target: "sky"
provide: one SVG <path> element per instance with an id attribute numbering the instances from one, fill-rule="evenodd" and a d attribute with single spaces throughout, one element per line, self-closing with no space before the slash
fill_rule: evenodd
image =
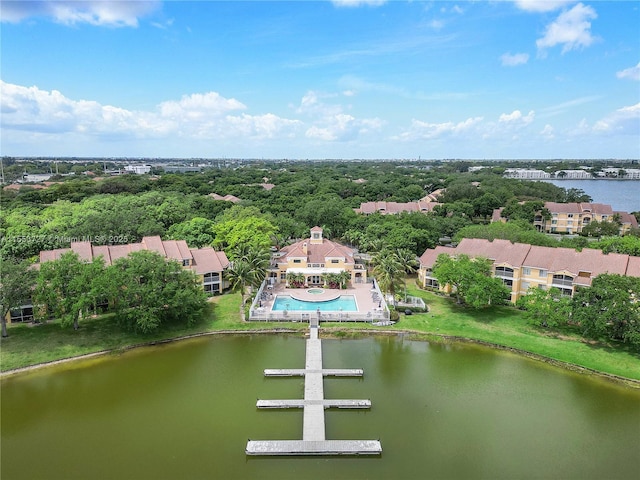
<path id="1" fill-rule="evenodd" d="M 477 159 L 640 158 L 640 2 L 543 0 L 463 1 L 338 0 L 310 1 L 24 1 L 0 0 L 0 59 L 1 139 L 0 154 L 7 156 L 326 159 Z"/>

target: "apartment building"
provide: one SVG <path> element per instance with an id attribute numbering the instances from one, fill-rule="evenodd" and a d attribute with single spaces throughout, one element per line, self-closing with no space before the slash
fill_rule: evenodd
<path id="1" fill-rule="evenodd" d="M 595 203 L 567 203 L 545 202 L 545 208 L 551 213 L 551 218 L 547 219 L 542 215 L 537 215 L 534 219 L 534 225 L 540 231 L 547 233 L 556 233 L 579 234 L 583 228 L 593 221 L 603 222 L 617 219 L 621 222 L 619 234 L 624 235 L 632 228 L 637 228 L 638 224 L 637 219 L 632 215 L 626 212 L 615 212 L 610 205 Z"/>
<path id="2" fill-rule="evenodd" d="M 445 247 L 439 246 L 434 249 L 427 249 L 420 258 L 420 267 L 418 273 L 419 282 L 423 287 L 449 291 L 448 286 L 439 285 L 433 274 L 433 266 L 439 254 L 455 255 L 465 254 L 473 258 L 483 257 L 493 261 L 493 276 L 502 279 L 503 283 L 511 289 L 511 301 L 516 302 L 531 286 L 546 289 L 556 287 L 565 295 L 573 295 L 577 287 L 590 286 L 594 277 L 606 273 L 640 277 L 640 257 L 611 253 L 606 255 L 599 250 L 584 249 L 580 252 L 572 249 L 535 246 L 511 242 L 507 240 L 464 239 L 455 247 Z"/>
<path id="3" fill-rule="evenodd" d="M 70 248 L 66 248 L 44 251 L 40 252 L 40 263 L 59 259 L 65 253 L 73 251 L 84 261 L 90 262 L 101 255 L 107 266 L 135 251 L 145 250 L 154 251 L 168 260 L 178 261 L 185 268 L 191 269 L 201 280 L 203 289 L 209 294 L 221 293 L 223 289 L 228 288 L 228 281 L 224 272 L 229 265 L 229 261 L 224 252 L 208 247 L 197 249 L 190 249 L 184 240 L 163 240 L 158 236 L 148 236 L 143 238 L 141 242 L 128 244 L 94 246 L 88 241 L 72 242 Z"/>

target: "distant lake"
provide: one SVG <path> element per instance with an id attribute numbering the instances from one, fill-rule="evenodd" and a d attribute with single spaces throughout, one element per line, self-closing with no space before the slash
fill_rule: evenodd
<path id="1" fill-rule="evenodd" d="M 640 180 L 549 180 L 548 182 L 560 187 L 567 189 L 574 188 L 581 189 L 587 194 L 592 197 L 594 203 L 602 203 L 611 205 L 615 211 L 622 211 L 629 212 L 640 211 Z"/>

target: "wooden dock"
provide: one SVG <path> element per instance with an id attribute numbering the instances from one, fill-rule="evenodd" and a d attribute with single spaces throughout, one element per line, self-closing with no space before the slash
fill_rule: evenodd
<path id="1" fill-rule="evenodd" d="M 379 440 L 326 440 L 325 435 L 325 422 L 324 409 L 329 408 L 371 408 L 371 400 L 328 400 L 324 398 L 323 383 L 324 376 L 363 376 L 362 369 L 323 369 L 321 340 L 319 339 L 317 322 L 310 325 L 310 332 L 306 345 L 306 354 L 305 369 L 268 369 L 264 371 L 265 376 L 305 376 L 304 400 L 257 400 L 257 408 L 303 408 L 303 427 L 302 440 L 249 440 L 246 447 L 246 455 L 379 455 L 383 451 Z"/>

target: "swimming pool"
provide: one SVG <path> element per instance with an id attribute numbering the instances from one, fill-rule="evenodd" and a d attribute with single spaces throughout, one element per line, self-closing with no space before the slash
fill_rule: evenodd
<path id="1" fill-rule="evenodd" d="M 296 299 L 288 295 L 277 295 L 272 308 L 273 311 L 308 311 L 335 312 L 339 311 L 350 312 L 357 312 L 358 310 L 354 295 L 343 295 L 335 299 L 324 301 L 304 301 Z"/>

